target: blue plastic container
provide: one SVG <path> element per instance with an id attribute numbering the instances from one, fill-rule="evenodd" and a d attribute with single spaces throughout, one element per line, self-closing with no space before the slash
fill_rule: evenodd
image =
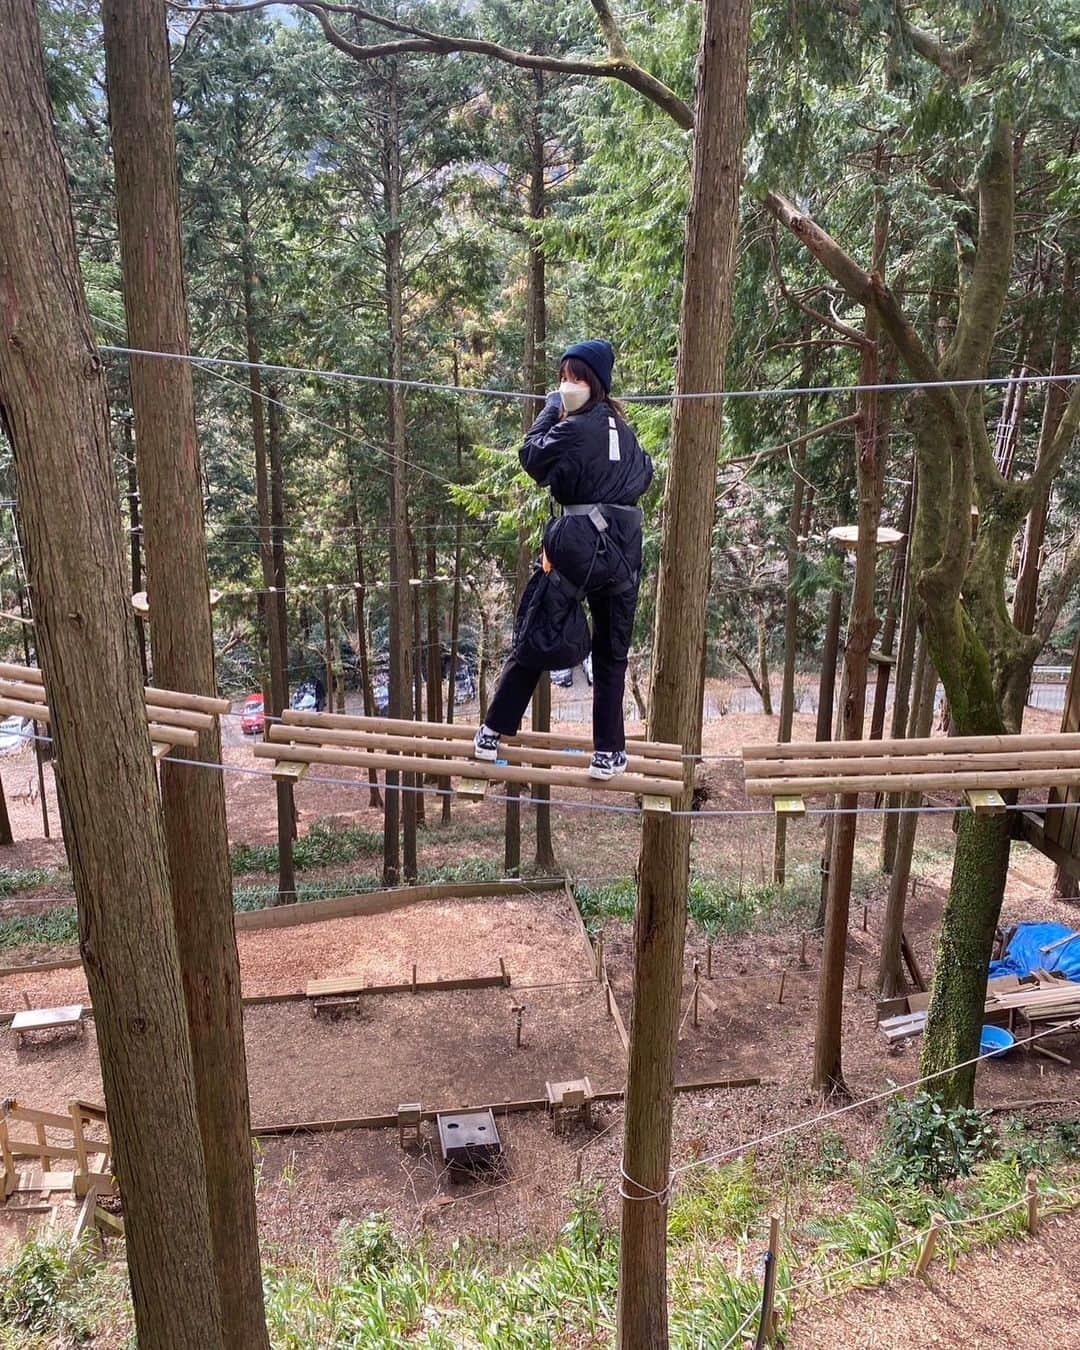
<path id="1" fill-rule="evenodd" d="M 984 1025 L 981 1030 L 980 1045 L 980 1054 L 998 1056 L 1003 1055 L 1015 1045 L 1015 1037 L 1005 1029 L 990 1025 Z"/>

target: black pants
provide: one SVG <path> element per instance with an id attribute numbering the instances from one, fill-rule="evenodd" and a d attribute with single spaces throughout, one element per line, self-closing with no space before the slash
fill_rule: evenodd
<path id="1" fill-rule="evenodd" d="M 619 752 L 626 748 L 623 708 L 627 660 L 637 599 L 636 589 L 614 596 L 598 595 L 586 598 L 592 619 L 593 703 L 593 743 L 596 750 Z M 512 736 L 518 731 L 540 675 L 536 669 L 524 667 L 512 657 L 505 666 L 484 723 L 499 735 Z"/>

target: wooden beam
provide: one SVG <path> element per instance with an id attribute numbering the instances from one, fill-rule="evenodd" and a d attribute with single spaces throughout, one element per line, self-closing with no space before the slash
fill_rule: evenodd
<path id="1" fill-rule="evenodd" d="M 880 774 L 861 776 L 806 777 L 757 779 L 746 780 L 747 795 L 753 797 L 785 795 L 818 796 L 837 793 L 851 794 L 940 790 L 1049 788 L 1063 785 L 1080 786 L 1080 768 L 1075 769 L 978 772 L 959 774 L 926 773 Z"/>
<path id="2" fill-rule="evenodd" d="M 865 742 L 866 753 L 860 757 L 816 758 L 796 758 L 747 762 L 744 767 L 746 781 L 763 778 L 810 776 L 845 776 L 894 774 L 951 773 L 964 776 L 970 773 L 989 771 L 1022 771 L 1059 768 L 1080 769 L 1080 751 L 1016 751 L 1000 753 L 974 753 L 946 755 L 878 755 L 873 752 L 873 742 Z"/>
<path id="3" fill-rule="evenodd" d="M 395 733 L 472 742 L 475 729 L 459 723 L 450 724 L 366 716 L 322 713 L 285 709 L 281 720 L 285 725 Z M 592 737 L 580 735 L 523 731 L 512 737 L 503 738 L 506 745 L 564 749 L 577 748 L 591 753 L 593 749 Z M 668 743 L 655 743 L 628 735 L 628 740 L 638 756 L 652 759 L 681 760 L 684 752 L 680 746 Z"/>
<path id="4" fill-rule="evenodd" d="M 308 772 L 311 764 L 294 762 L 279 761 L 274 764 L 273 775 L 274 781 L 295 783 L 301 780 Z"/>
<path id="5" fill-rule="evenodd" d="M 999 792 L 987 790 L 969 790 L 964 791 L 966 801 L 976 815 L 1004 815 L 1006 811 L 1006 802 Z"/>
<path id="6" fill-rule="evenodd" d="M 277 742 L 260 742 L 253 746 L 254 757 L 352 767 L 363 771 L 371 768 L 444 777 L 455 776 L 507 783 L 534 784 L 641 795 L 680 797 L 684 790 L 682 782 L 627 773 L 608 780 L 590 779 L 586 771 L 559 770 L 487 763 L 468 759 L 443 760 L 428 757 L 370 753 L 357 750 L 325 748 L 317 746 L 285 746 Z"/>
<path id="7" fill-rule="evenodd" d="M 462 751 L 458 742 L 422 736 L 343 729 L 312 728 L 279 724 L 271 726 L 268 738 L 270 742 L 353 747 L 364 750 L 422 754 L 441 759 L 452 759 L 461 755 Z M 582 766 L 587 752 L 583 750 L 519 747 L 509 743 L 500 747 L 500 760 L 512 765 L 528 764 L 544 767 L 566 767 L 575 770 Z M 628 758 L 628 772 L 645 774 L 652 773 L 683 781 L 683 764 L 678 760 L 648 759 L 631 754 Z"/>
<path id="8" fill-rule="evenodd" d="M 1025 811 L 1020 816 L 1019 832 L 1024 840 L 1043 854 L 1060 867 L 1069 876 L 1080 881 L 1080 859 L 1046 833 L 1044 819 L 1035 814 Z"/>
<path id="9" fill-rule="evenodd" d="M 743 761 L 801 758 L 840 758 L 873 754 L 907 755 L 916 754 L 955 754 L 1036 750 L 1052 750 L 1059 751 L 1080 750 L 1080 733 L 1057 733 L 1040 734 L 990 735 L 963 737 L 933 737 L 902 739 L 887 739 L 871 742 L 865 740 L 776 743 L 745 746 L 742 751 Z"/>
<path id="10" fill-rule="evenodd" d="M 307 999 L 348 995 L 357 996 L 486 989 L 504 987 L 506 982 L 501 973 L 497 975 L 453 978 L 439 980 L 395 983 L 376 985 L 366 984 L 356 975 L 333 976 L 308 981 L 304 992 Z"/>
<path id="11" fill-rule="evenodd" d="M 226 699 L 161 689 L 153 686 L 145 686 L 144 693 L 149 703 L 173 709 L 189 709 L 211 715 L 221 715 L 231 711 L 231 703 Z"/>
<path id="12" fill-rule="evenodd" d="M 774 797 L 774 811 L 776 815 L 784 815 L 796 818 L 804 817 L 806 813 L 805 800 L 800 796 L 785 796 Z"/>

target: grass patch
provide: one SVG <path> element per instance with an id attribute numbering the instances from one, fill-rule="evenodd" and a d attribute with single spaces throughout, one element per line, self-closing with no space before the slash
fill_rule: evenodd
<path id="1" fill-rule="evenodd" d="M 0 867 L 0 897 L 8 897 L 22 894 L 41 887 L 58 885 L 63 883 L 70 884 L 70 874 L 65 867 L 43 868 L 28 868 L 24 869 Z"/>
<path id="2" fill-rule="evenodd" d="M 338 827 L 319 822 L 313 825 L 309 831 L 293 843 L 293 858 L 295 867 L 301 870 L 332 866 L 352 862 L 360 857 L 378 853 L 382 847 L 382 835 L 356 827 Z M 276 872 L 279 866 L 277 845 L 256 845 L 241 843 L 233 846 L 230 853 L 231 866 L 234 875 L 257 872 Z"/>
<path id="3" fill-rule="evenodd" d="M 790 886 L 783 888 L 772 884 L 742 883 L 694 876 L 691 880 L 688 895 L 688 914 L 705 932 L 714 933 L 742 934 L 757 928 L 765 929 L 784 925 L 806 917 L 817 902 L 809 887 Z M 633 921 L 636 903 L 636 885 L 631 877 L 597 886 L 584 883 L 574 888 L 578 904 L 589 930 L 596 931 L 606 919 L 614 918 L 628 923 Z"/>
<path id="4" fill-rule="evenodd" d="M 31 945 L 62 946 L 78 942 L 78 928 L 77 913 L 74 906 L 60 906 L 39 915 L 15 917 L 0 921 L 0 949 L 11 949 Z"/>

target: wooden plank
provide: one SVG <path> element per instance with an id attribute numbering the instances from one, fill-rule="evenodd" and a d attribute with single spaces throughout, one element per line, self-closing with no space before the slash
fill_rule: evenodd
<path id="1" fill-rule="evenodd" d="M 43 685 L 5 679 L 0 681 L 0 693 L 6 698 L 23 701 L 42 706 L 47 705 Z"/>
<path id="2" fill-rule="evenodd" d="M 70 1115 L 64 1115 L 22 1106 L 15 1100 L 4 1108 L 4 1113 L 9 1120 L 40 1124 L 51 1128 L 71 1130 L 72 1126 L 72 1119 Z"/>
<path id="3" fill-rule="evenodd" d="M 199 735 L 197 731 L 156 722 L 150 722 L 148 727 L 152 742 L 164 742 L 174 748 L 178 746 L 195 750 L 199 744 Z"/>
<path id="4" fill-rule="evenodd" d="M 347 766 L 363 771 L 371 768 L 408 773 L 431 774 L 437 777 L 456 776 L 508 783 L 536 784 L 629 794 L 680 797 L 684 790 L 682 782 L 626 773 L 608 780 L 590 779 L 585 768 L 579 771 L 530 768 L 524 766 L 495 764 L 472 760 L 450 761 L 418 756 L 397 755 L 313 746 L 287 746 L 274 742 L 261 742 L 253 745 L 253 755 L 258 758 Z M 452 763 L 452 776 L 448 771 Z"/>
<path id="5" fill-rule="evenodd" d="M 50 1160 L 69 1160 L 74 1161 L 78 1159 L 78 1150 L 71 1146 L 52 1145 L 26 1141 L 10 1140 L 10 1146 L 12 1154 L 15 1158 L 30 1158 Z M 70 1130 L 71 1126 L 69 1121 L 66 1127 Z"/>
<path id="6" fill-rule="evenodd" d="M 746 780 L 765 778 L 809 776 L 857 776 L 892 774 L 950 773 L 960 775 L 988 771 L 1025 771 L 1031 769 L 1080 768 L 1080 751 L 1016 751 L 1000 754 L 879 755 L 851 756 L 832 758 L 798 758 L 748 761 L 743 765 Z"/>
<path id="7" fill-rule="evenodd" d="M 901 951 L 904 962 L 907 967 L 912 981 L 920 991 L 925 992 L 927 988 L 927 984 L 919 966 L 915 953 L 907 937 L 905 932 L 901 932 Z"/>
<path id="8" fill-rule="evenodd" d="M 965 798 L 975 815 L 1004 815 L 1006 811 L 1006 802 L 999 792 L 995 791 L 977 790 L 968 789 L 964 793 Z"/>
<path id="9" fill-rule="evenodd" d="M 642 794 L 642 810 L 646 813 L 670 813 L 672 809 L 671 797 L 649 793 Z"/>
<path id="10" fill-rule="evenodd" d="M 211 731 L 216 724 L 216 720 L 212 715 L 194 710 L 171 708 L 167 706 L 146 703 L 146 711 L 148 721 L 179 728 L 197 731 Z"/>
<path id="11" fill-rule="evenodd" d="M 36 685 L 43 686 L 44 680 L 40 668 L 36 667 L 0 662 L 0 680 L 14 680 Z"/>
<path id="12" fill-rule="evenodd" d="M 424 736 L 358 730 L 302 727 L 277 724 L 270 727 L 268 737 L 270 742 L 353 747 L 366 750 L 419 754 L 439 759 L 452 759 L 464 754 L 471 759 L 471 742 L 458 742 Z M 578 769 L 587 754 L 585 750 L 520 747 L 509 741 L 500 748 L 499 763 Z M 628 772 L 644 774 L 653 773 L 683 781 L 683 764 L 677 760 L 648 759 L 631 754 L 628 759 Z"/>
<path id="13" fill-rule="evenodd" d="M 934 790 L 1014 789 L 1064 786 L 1080 786 L 1080 767 L 1074 769 L 952 773 L 904 773 L 812 778 L 788 778 L 748 779 L 745 784 L 747 795 L 753 797 L 784 795 L 816 796 L 839 793 L 852 794 L 891 792 L 922 792 Z"/>
<path id="14" fill-rule="evenodd" d="M 279 761 L 274 764 L 273 777 L 276 782 L 298 782 L 305 776 L 310 768 L 310 764 L 306 763 L 286 762 Z"/>
<path id="15" fill-rule="evenodd" d="M 800 818 L 806 815 L 806 807 L 804 798 L 800 796 L 785 796 L 776 796 L 773 802 L 775 815 L 787 815 L 793 818 Z"/>
<path id="16" fill-rule="evenodd" d="M 73 1233 L 73 1240 L 76 1246 L 91 1227 L 93 1222 L 93 1217 L 98 1198 L 98 1192 L 93 1186 L 86 1193 L 78 1215 Z"/>
<path id="17" fill-rule="evenodd" d="M 16 1032 L 47 1030 L 78 1025 L 82 1020 L 84 1012 L 82 1004 L 51 1008 L 25 1009 L 17 1013 L 12 1020 L 11 1029 Z"/>
<path id="18" fill-rule="evenodd" d="M 383 995 L 418 992 L 436 992 L 504 987 L 504 979 L 502 973 L 490 976 L 464 977 L 441 980 L 398 983 L 377 985 L 365 984 L 355 975 L 332 976 L 309 981 L 305 989 L 305 996 L 310 999 L 339 995 Z"/>
<path id="19" fill-rule="evenodd" d="M 188 709 L 212 715 L 221 715 L 231 711 L 231 703 L 226 699 L 163 689 L 152 686 L 145 686 L 144 693 L 147 702 L 164 707 L 175 709 Z"/>
<path id="20" fill-rule="evenodd" d="M 337 918 L 389 912 L 409 905 L 447 898 L 461 899 L 534 895 L 539 892 L 563 889 L 563 877 L 530 878 L 528 886 L 517 880 L 464 883 L 433 883 L 421 886 L 408 886 L 322 900 L 276 906 L 260 910 L 241 912 L 234 915 L 234 925 L 237 931 L 296 926 Z"/>
<path id="21" fill-rule="evenodd" d="M 75 969 L 81 966 L 81 958 L 76 957 L 53 961 L 36 962 L 10 966 L 0 966 L 0 979 L 11 977 L 61 970 Z"/>
<path id="22" fill-rule="evenodd" d="M 1071 733 L 1032 733 L 959 737 L 930 736 L 924 738 L 773 743 L 745 746 L 742 751 L 744 761 L 808 758 L 819 759 L 872 756 L 949 755 L 1035 751 L 1080 751 L 1080 731 Z"/>
<path id="23" fill-rule="evenodd" d="M 41 1173 L 35 1169 L 26 1177 L 21 1177 L 16 1184 L 12 1193 L 50 1192 L 73 1189 L 74 1174 L 70 1172 L 55 1172 Z"/>
<path id="24" fill-rule="evenodd" d="M 30 703 L 0 695 L 0 715 L 5 717 L 14 716 L 49 725 L 51 714 L 47 705 L 36 703 Z"/>
<path id="25" fill-rule="evenodd" d="M 472 742 L 476 729 L 461 723 L 452 724 L 340 714 L 320 713 L 286 709 L 282 717 L 283 724 L 294 726 L 323 727 L 329 729 L 358 730 L 386 732 Z M 593 749 L 592 737 L 580 735 L 523 731 L 514 736 L 503 738 L 506 745 L 568 749 L 575 748 L 591 753 Z M 628 735 L 636 754 L 644 758 L 681 761 L 684 753 L 681 746 L 671 743 L 656 743 Z"/>

